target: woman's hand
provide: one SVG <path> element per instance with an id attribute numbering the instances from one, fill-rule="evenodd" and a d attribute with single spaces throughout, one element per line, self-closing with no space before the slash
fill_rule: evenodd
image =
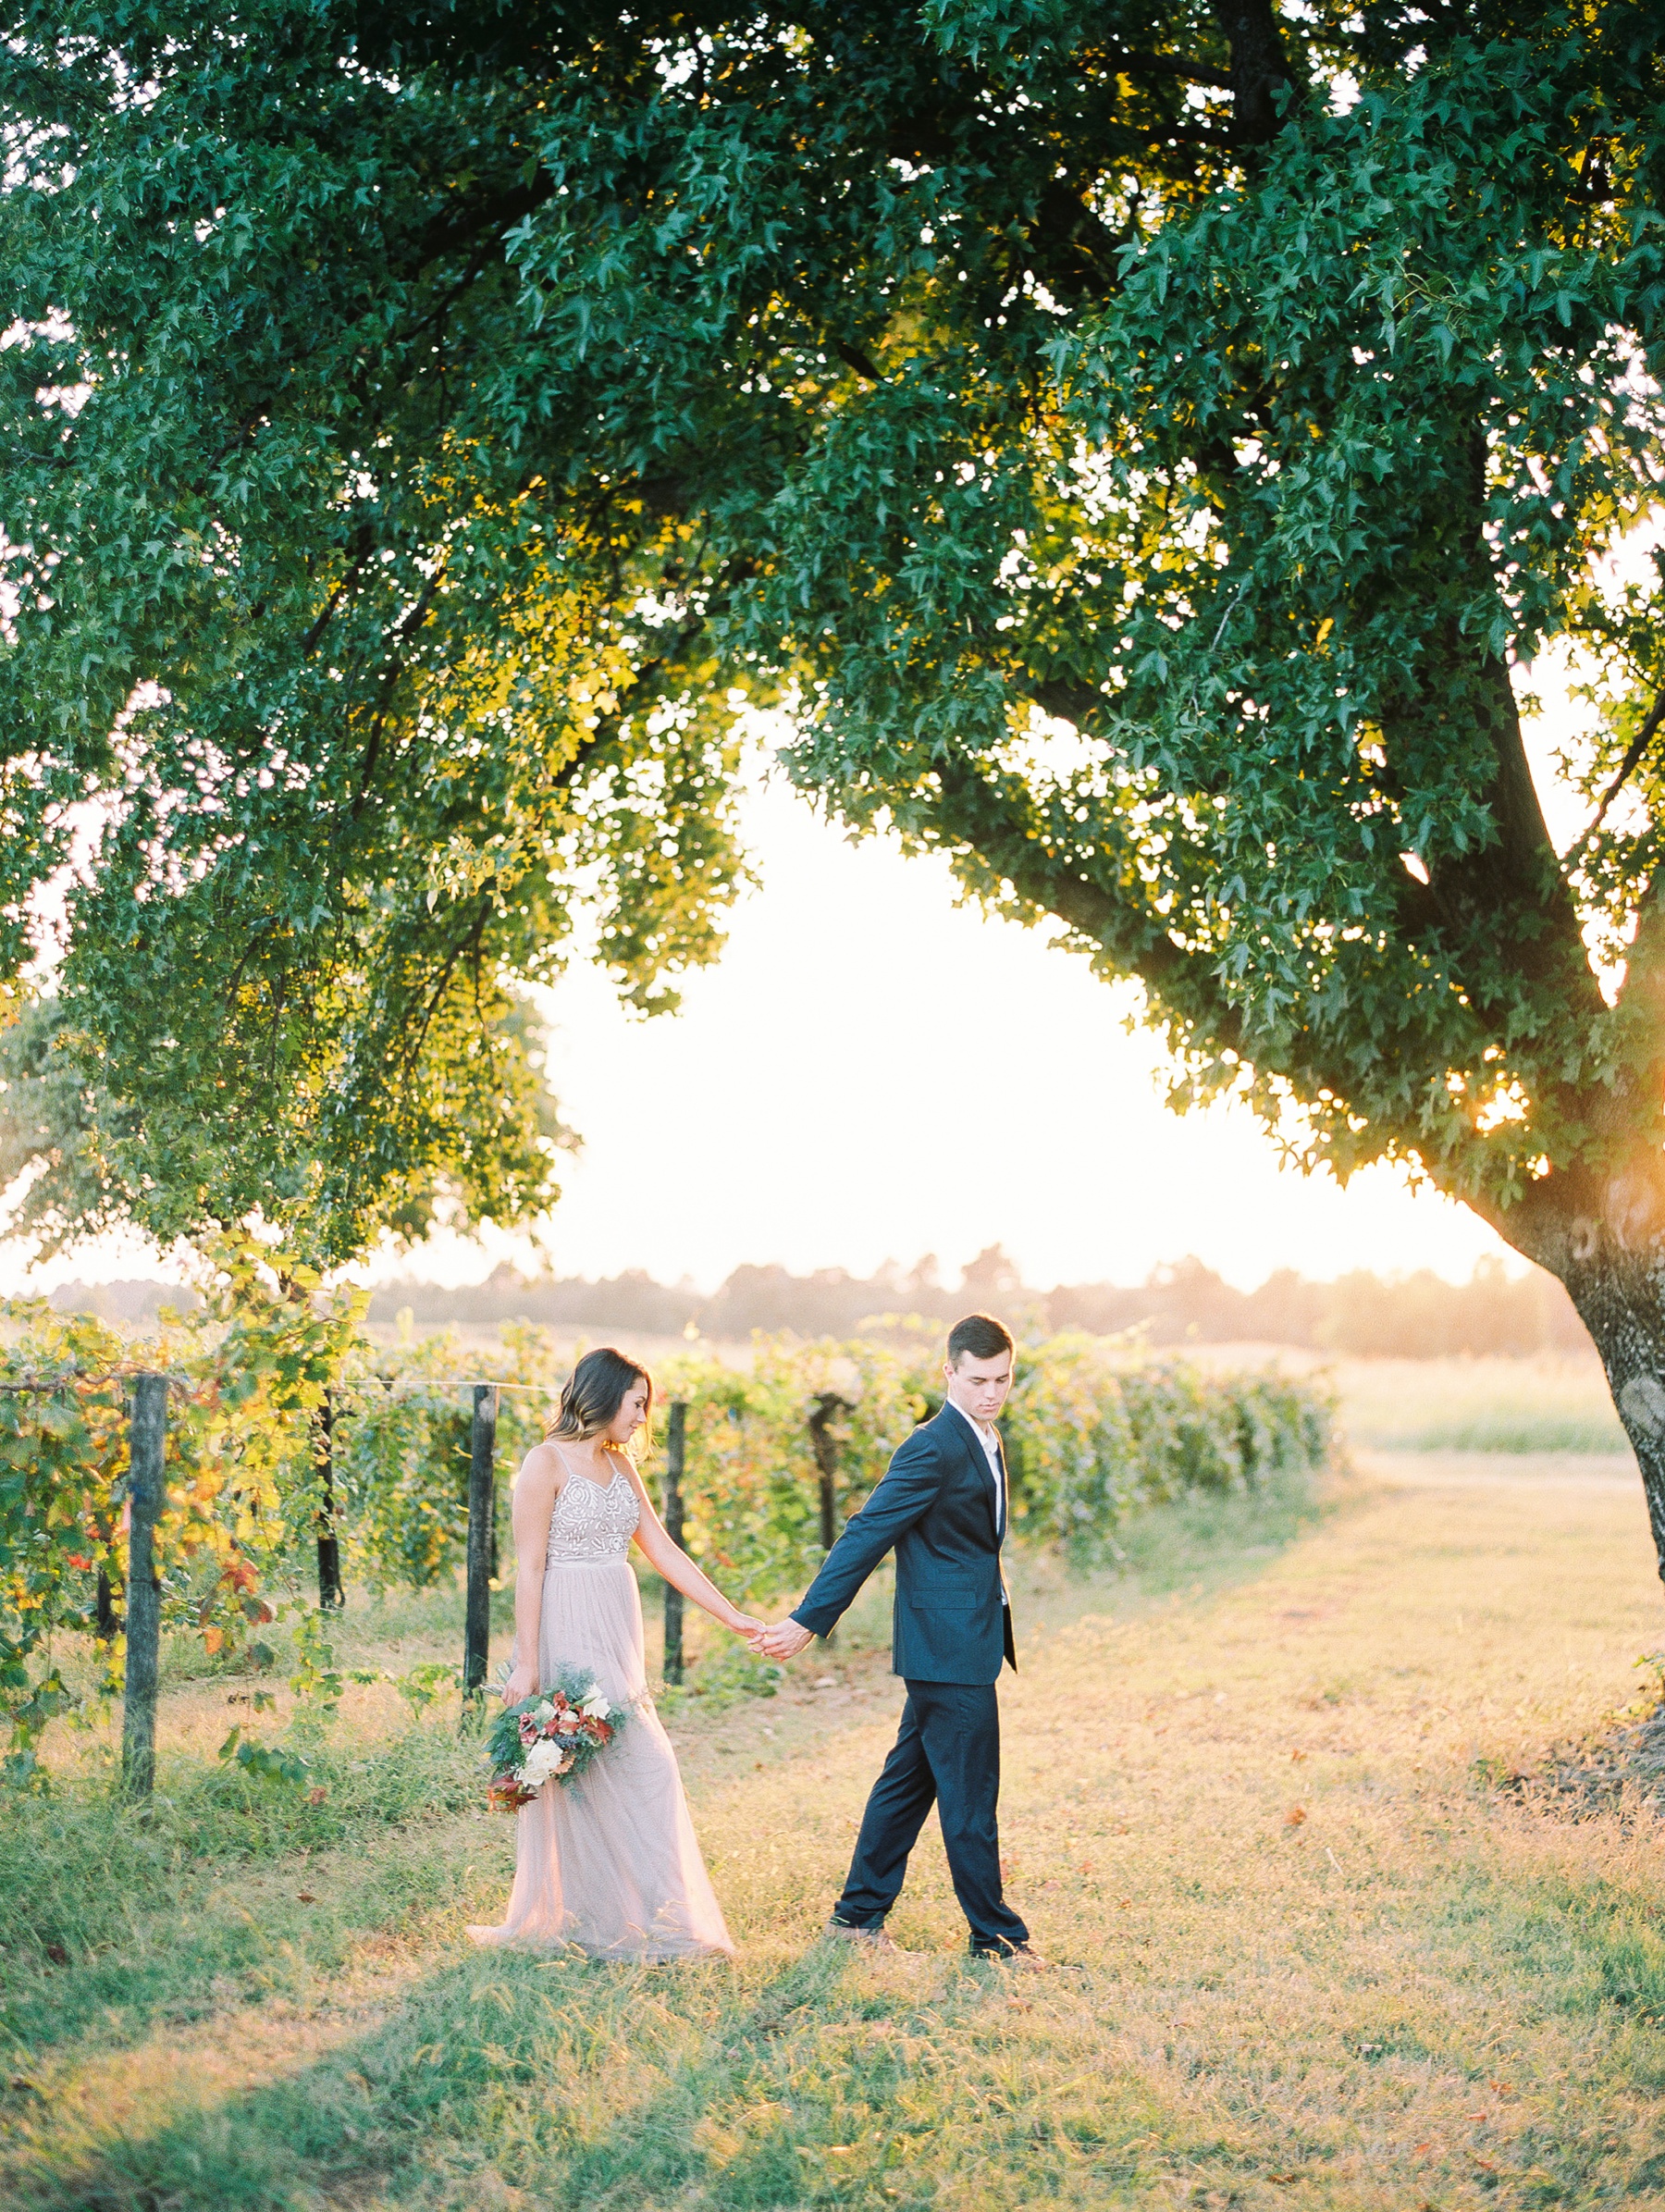
<path id="1" fill-rule="evenodd" d="M 501 1694 L 507 1709 L 535 1695 L 539 1687 L 535 1671 L 528 1665 L 517 1664 L 512 1669 L 503 1687 Z"/>
<path id="2" fill-rule="evenodd" d="M 735 1635 L 750 1638 L 763 1630 L 767 1624 L 734 1611 L 733 1618 L 723 1624 Z"/>

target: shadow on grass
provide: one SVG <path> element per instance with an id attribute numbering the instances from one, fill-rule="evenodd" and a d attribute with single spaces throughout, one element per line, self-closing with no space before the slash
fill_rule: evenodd
<path id="1" fill-rule="evenodd" d="M 88 2034 L 100 2045 L 129 2040 L 156 2020 L 179 2025 L 225 2007 L 228 1981 L 250 2002 L 274 1994 L 301 1995 L 314 1977 L 337 1968 L 356 1936 L 443 1900 L 450 1879 L 433 1823 L 477 1802 L 482 1773 L 476 1748 L 432 1724 L 358 1759 L 334 1747 L 316 1754 L 309 1775 L 325 1793 L 315 1805 L 305 1789 L 199 1762 L 170 1761 L 152 1806 L 130 1808 L 104 1781 L 8 1800 L 0 1822 L 0 1889 L 7 1898 L 0 1980 L 0 2051 L 43 2051 Z M 302 1902 L 296 1892 L 322 1886 L 303 1870 L 329 1866 L 328 1903 Z"/>
<path id="2" fill-rule="evenodd" d="M 18 2212 L 283 2212 L 339 2202 L 459 2206 L 505 2202 L 497 2176 L 543 2208 L 648 2207 L 698 2186 L 703 2206 L 732 2212 L 791 2206 L 924 2203 L 927 2194 L 881 2183 L 895 2143 L 929 2130 L 906 2097 L 908 2031 L 940 2033 L 987 2002 L 986 1972 L 960 1966 L 927 2002 L 873 1987 L 846 1954 L 818 1946 L 752 1985 L 727 1964 L 653 1970 L 496 1953 L 442 1966 L 376 2028 L 256 2088 L 215 2098 L 182 2077 L 148 2126 L 100 2129 L 80 2112 L 55 2142 L 43 2121 L 29 2128 L 10 2164 L 8 2203 Z M 820 2058 L 827 2033 L 856 2030 L 832 2070 Z M 861 2035 L 882 2019 L 895 2033 Z"/>

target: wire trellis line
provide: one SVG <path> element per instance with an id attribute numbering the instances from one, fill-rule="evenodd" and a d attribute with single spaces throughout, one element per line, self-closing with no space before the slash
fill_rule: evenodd
<path id="1" fill-rule="evenodd" d="M 54 1394 L 83 1383 L 94 1389 L 109 1382 L 155 1376 L 172 1387 L 188 1387 L 196 1379 L 188 1376 L 145 1366 L 121 1366 L 102 1370 L 71 1369 L 50 1380 L 31 1378 L 0 1381 L 0 1394 Z"/>
<path id="2" fill-rule="evenodd" d="M 427 1389 L 488 1387 L 500 1390 L 551 1397 L 559 1396 L 559 1386 L 504 1381 L 488 1376 L 437 1377 L 403 1376 L 384 1378 L 377 1376 L 365 1380 L 341 1381 L 328 1386 L 336 1395 L 368 1394 L 373 1385 L 379 1384 L 390 1393 L 401 1389 Z"/>
<path id="3" fill-rule="evenodd" d="M 94 1389 L 109 1382 L 155 1376 L 176 1389 L 207 1388 L 215 1378 L 139 1366 L 123 1366 L 103 1370 L 70 1369 L 55 1378 L 0 1381 L 0 1395 L 51 1394 L 84 1384 Z M 371 1395 L 376 1385 L 391 1395 L 402 1390 L 483 1387 L 547 1397 L 558 1397 L 560 1386 L 511 1382 L 486 1376 L 439 1377 L 375 1377 L 366 1381 L 336 1382 L 326 1386 L 334 1395 Z"/>

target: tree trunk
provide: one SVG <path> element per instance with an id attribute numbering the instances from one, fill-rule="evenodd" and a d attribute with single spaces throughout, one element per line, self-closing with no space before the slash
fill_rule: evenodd
<path id="1" fill-rule="evenodd" d="M 1665 1306 L 1660 1294 L 1665 1252 L 1650 1265 L 1633 1267 L 1594 1264 L 1576 1267 L 1562 1279 L 1601 1358 L 1618 1414 L 1634 1448 L 1641 1472 L 1660 1576 L 1665 1581 Z"/>
<path id="2" fill-rule="evenodd" d="M 1601 1356 L 1613 1402 L 1638 1461 L 1661 1580 L 1665 1580 L 1665 1160 L 1650 1153 L 1631 1169 L 1601 1177 L 1578 1172 L 1545 1178 L 1519 1206 L 1486 1216 L 1516 1249 L 1559 1277 Z"/>

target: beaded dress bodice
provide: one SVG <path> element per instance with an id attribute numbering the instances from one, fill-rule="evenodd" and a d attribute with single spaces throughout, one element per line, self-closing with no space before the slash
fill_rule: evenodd
<path id="1" fill-rule="evenodd" d="M 593 1563 L 623 1558 L 639 1524 L 639 1503 L 635 1489 L 623 1472 L 616 1473 L 610 1486 L 601 1486 L 576 1471 L 572 1471 L 557 1498 L 551 1516 L 545 1565 L 574 1562 Z"/>

